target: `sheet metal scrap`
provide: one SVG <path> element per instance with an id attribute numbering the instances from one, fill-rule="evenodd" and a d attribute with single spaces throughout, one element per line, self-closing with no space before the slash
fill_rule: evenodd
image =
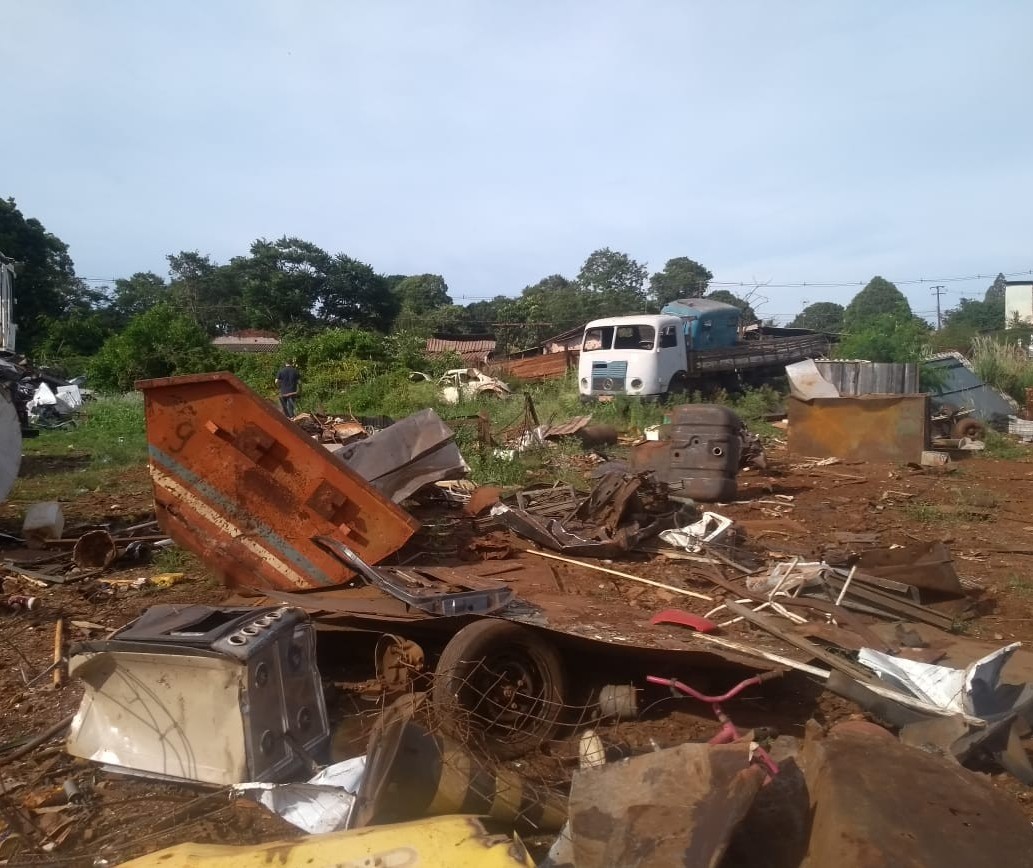
<path id="1" fill-rule="evenodd" d="M 377 563 L 400 548 L 420 526 L 416 521 L 329 453 L 230 373 L 216 373 L 138 382 L 144 394 L 150 463 L 157 517 L 163 530 L 183 547 L 194 552 L 229 585 L 292 590 L 336 586 L 350 579 L 351 571 L 311 539 L 321 534 L 343 541 L 368 563 Z"/>
<path id="2" fill-rule="evenodd" d="M 336 453 L 350 468 L 386 496 L 399 503 L 423 487 L 445 479 L 454 479 L 466 476 L 470 470 L 454 442 L 454 434 L 433 410 L 427 409 L 406 418 L 364 440 L 353 441 Z"/>

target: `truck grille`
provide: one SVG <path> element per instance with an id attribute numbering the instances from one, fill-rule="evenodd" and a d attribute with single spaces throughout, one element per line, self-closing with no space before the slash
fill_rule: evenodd
<path id="1" fill-rule="evenodd" d="M 621 392 L 625 390 L 625 382 L 627 371 L 627 362 L 623 361 L 614 362 L 592 362 L 592 392 Z"/>

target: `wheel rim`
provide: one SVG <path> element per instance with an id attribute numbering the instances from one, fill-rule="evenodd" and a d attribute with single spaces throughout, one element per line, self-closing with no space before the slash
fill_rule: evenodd
<path id="1" fill-rule="evenodd" d="M 519 649 L 508 649 L 493 655 L 490 662 L 484 657 L 456 693 L 463 709 L 476 723 L 478 730 L 498 740 L 525 735 L 535 722 L 550 720 L 549 707 L 553 702 L 551 682 L 539 664 L 528 654 Z"/>

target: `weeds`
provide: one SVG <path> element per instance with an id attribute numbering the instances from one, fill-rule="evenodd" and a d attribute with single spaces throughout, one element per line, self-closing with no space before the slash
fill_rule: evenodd
<path id="1" fill-rule="evenodd" d="M 41 431 L 39 436 L 23 443 L 23 454 L 42 456 L 66 456 L 70 450 L 89 453 L 91 467 L 95 469 L 121 467 L 144 462 L 147 456 L 147 447 L 142 396 L 138 392 L 121 396 L 101 398 L 86 405 L 74 428 Z"/>
<path id="2" fill-rule="evenodd" d="M 979 454 L 983 457 L 1012 461 L 1028 461 L 1032 455 L 1029 447 L 1011 438 L 992 429 L 988 429 L 985 438 L 985 449 Z"/>
<path id="3" fill-rule="evenodd" d="M 903 513 L 912 521 L 920 523 L 932 523 L 949 521 L 952 517 L 945 513 L 937 505 L 922 501 L 909 501 L 902 506 Z"/>
<path id="4" fill-rule="evenodd" d="M 971 359 L 975 372 L 983 381 L 1008 394 L 1021 404 L 1025 404 L 1025 390 L 1033 386 L 1033 364 L 1024 345 L 1003 343 L 989 336 L 981 335 L 973 338 Z"/>
<path id="5" fill-rule="evenodd" d="M 1005 583 L 1006 589 L 1014 593 L 1026 596 L 1033 595 L 1033 579 L 1021 577 L 1015 574 L 1010 574 Z"/>

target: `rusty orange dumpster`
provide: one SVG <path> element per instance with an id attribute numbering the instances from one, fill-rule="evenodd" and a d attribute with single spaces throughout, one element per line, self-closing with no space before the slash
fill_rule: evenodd
<path id="1" fill-rule="evenodd" d="M 312 539 L 326 535 L 342 541 L 368 563 L 377 563 L 399 549 L 420 526 L 411 516 L 371 487 L 232 374 L 214 373 L 143 381 L 135 384 L 144 393 L 150 468 L 158 522 L 177 544 L 194 552 L 229 585 L 293 590 L 333 586 L 347 581 L 353 573 Z"/>

